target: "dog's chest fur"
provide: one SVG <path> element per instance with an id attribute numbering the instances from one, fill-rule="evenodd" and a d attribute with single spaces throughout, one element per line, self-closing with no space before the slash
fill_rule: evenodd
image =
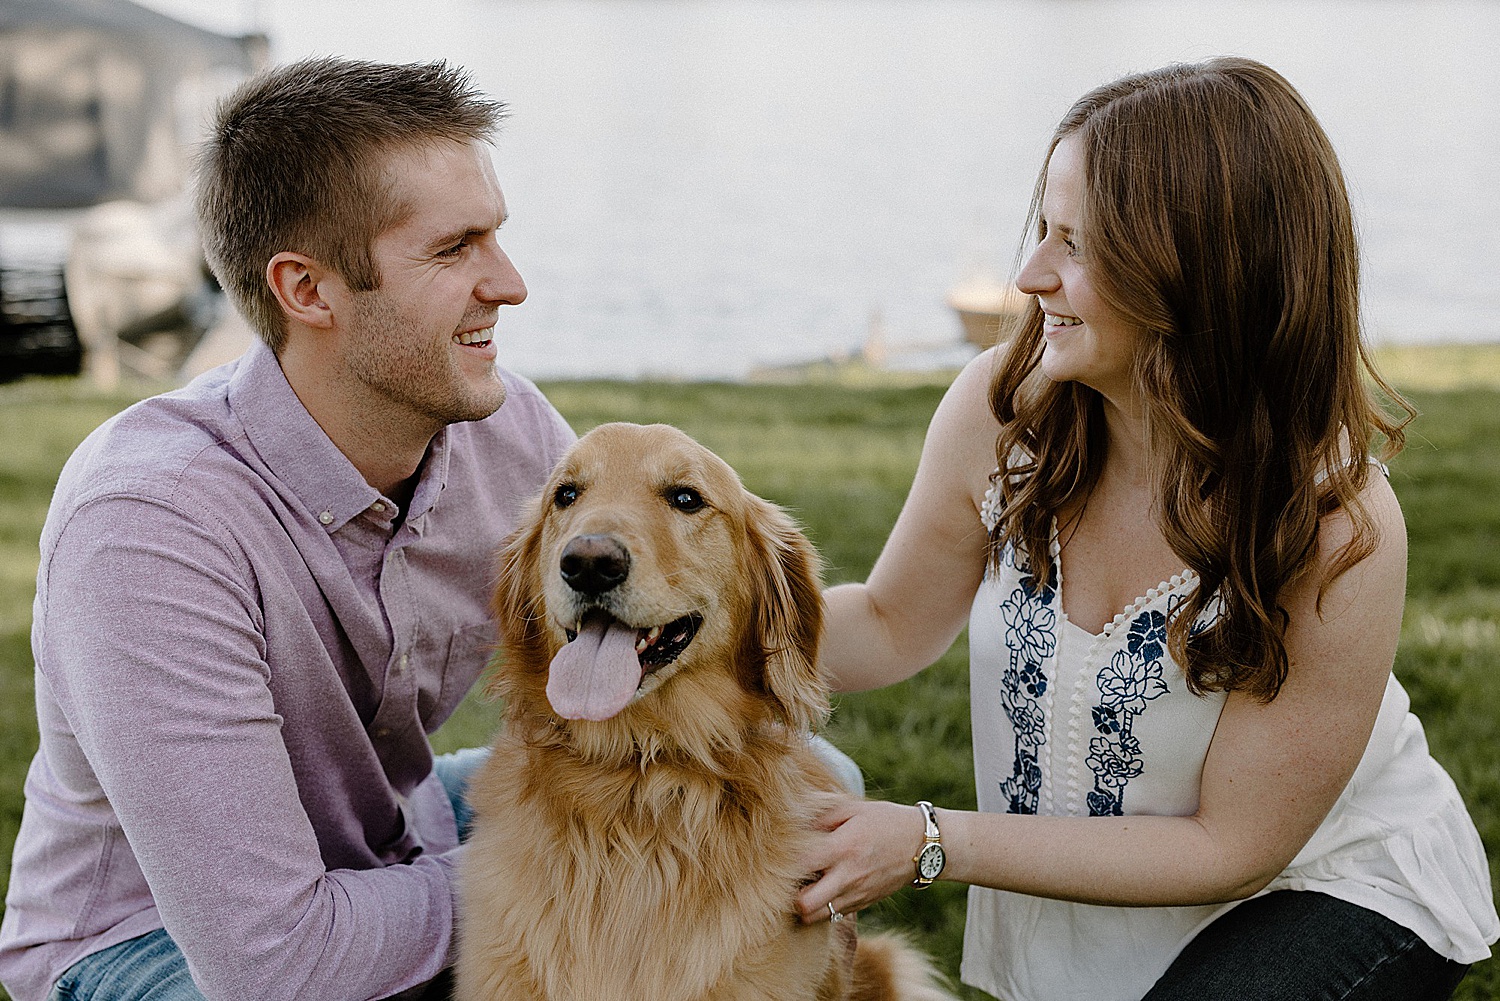
<path id="1" fill-rule="evenodd" d="M 800 875 L 797 858 L 809 827 L 815 792 L 808 779 L 810 752 L 782 735 L 750 738 L 757 745 L 716 764 L 713 772 L 685 757 L 607 765 L 583 761 L 561 740 L 533 746 L 503 736 L 473 790 L 479 821 L 470 851 L 485 859 L 507 859 L 507 872 L 472 872 L 464 892 L 488 894 L 493 905 L 484 911 L 505 926 L 485 930 L 483 937 L 506 955 L 489 957 L 507 975 L 493 977 L 495 990 L 476 997 L 603 1001 L 646 998 L 689 1001 L 741 998 L 808 998 L 808 983 L 788 983 L 784 971 L 829 957 L 829 924 L 803 927 L 793 917 L 793 899 Z M 818 998 L 842 994 L 842 972 L 830 962 Z"/>

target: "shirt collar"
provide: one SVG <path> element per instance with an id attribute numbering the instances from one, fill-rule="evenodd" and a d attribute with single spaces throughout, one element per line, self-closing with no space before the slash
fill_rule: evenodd
<path id="1" fill-rule="evenodd" d="M 418 480 L 407 515 L 407 522 L 419 531 L 424 517 L 436 506 L 440 494 L 447 482 L 451 451 L 451 426 L 444 426 L 434 437 L 418 470 Z"/>
<path id="2" fill-rule="evenodd" d="M 228 406 L 245 428 L 249 442 L 272 473 L 331 534 L 382 498 L 317 424 L 291 388 L 273 352 L 257 338 L 242 359 L 228 386 Z"/>

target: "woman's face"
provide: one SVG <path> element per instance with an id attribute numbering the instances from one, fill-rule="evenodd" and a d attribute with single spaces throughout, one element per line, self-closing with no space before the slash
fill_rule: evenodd
<path id="1" fill-rule="evenodd" d="M 1131 376 L 1133 363 L 1142 341 L 1142 331 L 1125 320 L 1097 294 L 1090 274 L 1089 237 L 1082 220 L 1085 197 L 1084 150 L 1076 136 L 1067 136 L 1057 144 L 1049 161 L 1041 210 L 1044 236 L 1024 266 L 1016 282 L 1021 292 L 1036 295 L 1044 314 L 1044 347 L 1041 363 L 1042 373 L 1054 381 L 1075 381 L 1090 387 L 1128 413 L 1136 413 L 1136 391 Z"/>

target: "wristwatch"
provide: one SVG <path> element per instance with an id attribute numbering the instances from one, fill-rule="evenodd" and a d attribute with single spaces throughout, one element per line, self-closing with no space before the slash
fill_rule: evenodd
<path id="1" fill-rule="evenodd" d="M 925 826 L 923 845 L 913 860 L 916 867 L 916 876 L 912 885 L 920 889 L 931 885 L 944 869 L 946 862 L 946 855 L 941 843 L 941 836 L 932 804 L 926 801 L 920 801 L 916 803 L 923 816 Z"/>

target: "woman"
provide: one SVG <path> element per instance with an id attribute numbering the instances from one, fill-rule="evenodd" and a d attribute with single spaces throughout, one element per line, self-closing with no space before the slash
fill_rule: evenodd
<path id="1" fill-rule="evenodd" d="M 961 374 L 935 413 L 909 499 L 867 583 L 830 588 L 824 663 L 841 691 L 899 682 L 935 660 L 969 622 L 978 813 L 851 800 L 828 815 L 808 866 L 822 875 L 798 897 L 804 921 L 854 910 L 931 876 L 970 883 L 963 980 L 1005 999 L 1445 997 L 1499 933 L 1482 846 L 1452 782 L 1432 758 L 1392 669 L 1404 599 L 1406 540 L 1398 503 L 1370 449 L 1400 450 L 1402 432 L 1371 397 L 1359 334 L 1356 240 L 1340 167 L 1323 131 L 1292 86 L 1253 60 L 1225 59 L 1131 76 L 1085 95 L 1058 127 L 1032 208 L 1038 242 L 1017 282 L 1033 299 L 1012 343 L 982 355 Z"/>

